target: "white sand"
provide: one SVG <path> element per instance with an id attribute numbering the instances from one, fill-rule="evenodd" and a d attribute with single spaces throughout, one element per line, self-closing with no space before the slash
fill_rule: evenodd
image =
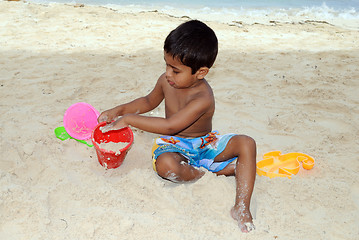
<path id="1" fill-rule="evenodd" d="M 117 156 L 118 155 L 121 154 L 121 150 L 126 147 L 129 143 L 130 142 L 105 142 L 107 143 L 102 142 L 97 145 L 102 149 L 109 151 L 115 152 Z"/>
<path id="2" fill-rule="evenodd" d="M 216 112 L 213 127 L 224 133 L 233 132 L 251 135 L 257 142 L 259 161 L 263 153 L 275 150 L 290 152 L 303 152 L 317 159 L 315 167 L 308 172 L 302 169 L 293 179 L 257 177 L 252 207 L 257 230 L 249 234 L 242 234 L 229 213 L 234 201 L 235 182 L 233 177 L 217 177 L 209 172 L 196 183 L 179 185 L 163 181 L 152 171 L 151 154 L 152 140 L 156 135 L 134 129 L 135 141 L 122 166 L 114 170 L 106 170 L 98 163 L 95 150 L 73 140 L 61 141 L 55 137 L 53 130 L 61 125 L 64 112 L 72 103 L 85 101 L 101 111 L 148 93 L 164 69 L 162 47 L 165 36 L 187 18 L 177 18 L 154 12 L 135 13 L 122 13 L 99 7 L 76 8 L 64 5 L 52 5 L 44 6 L 19 2 L 0 2 L 0 83 L 1 113 L 0 132 L 1 136 L 0 187 L 0 239 L 233 239 L 359 239 L 359 185 L 358 181 L 359 163 L 359 91 L 359 29 L 347 29 L 323 23 L 310 22 L 299 24 L 260 24 L 232 26 L 216 22 L 207 22 L 216 32 L 220 42 L 220 51 L 216 62 L 208 77 L 216 96 Z M 162 105 L 151 113 L 156 116 L 163 116 Z"/>

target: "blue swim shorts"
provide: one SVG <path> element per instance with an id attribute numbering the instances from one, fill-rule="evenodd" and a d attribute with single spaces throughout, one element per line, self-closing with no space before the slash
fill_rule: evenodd
<path id="1" fill-rule="evenodd" d="M 236 160 L 236 157 L 222 162 L 214 162 L 214 158 L 222 152 L 226 148 L 228 141 L 236 134 L 219 135 L 217 131 L 213 131 L 206 135 L 206 136 L 194 138 L 184 138 L 173 136 L 162 136 L 155 139 L 154 144 L 152 149 L 153 165 L 154 170 L 156 171 L 155 163 L 158 156 L 163 153 L 170 152 L 175 152 L 179 153 L 185 157 L 190 165 L 197 167 L 203 167 L 212 172 L 217 172 L 223 169 L 232 162 Z"/>

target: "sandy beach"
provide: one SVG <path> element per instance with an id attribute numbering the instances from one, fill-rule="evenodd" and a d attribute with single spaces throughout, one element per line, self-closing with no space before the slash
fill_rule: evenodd
<path id="1" fill-rule="evenodd" d="M 261 160 L 264 153 L 280 149 L 283 153 L 302 152 L 316 158 L 315 167 L 309 171 L 302 169 L 292 179 L 257 176 L 251 207 L 256 230 L 248 234 L 242 234 L 229 212 L 234 203 L 235 186 L 234 177 L 218 177 L 208 172 L 199 181 L 189 184 L 173 184 L 158 177 L 152 169 L 151 150 L 153 140 L 157 135 L 133 129 L 135 141 L 122 166 L 116 169 L 106 170 L 98 163 L 95 149 L 73 140 L 60 141 L 54 134 L 54 129 L 63 125 L 63 114 L 70 105 L 77 102 L 88 102 L 100 112 L 148 93 L 165 67 L 163 59 L 163 42 L 169 31 L 190 18 L 174 16 L 155 11 L 129 12 L 94 6 L 76 7 L 64 4 L 41 5 L 30 3 L 0 1 L 0 135 L 0 239 L 72 239 L 246 239 L 251 240 L 274 239 L 304 239 L 308 240 L 329 239 L 358 239 L 359 231 L 359 29 L 322 21 L 312 21 L 252 23 L 239 22 L 231 24 L 214 21 L 205 21 L 216 32 L 219 42 L 219 55 L 207 78 L 213 88 L 216 99 L 216 110 L 213 126 L 222 133 L 236 133 L 249 135 L 257 141 L 257 161 Z M 161 105 L 150 115 L 163 117 L 165 105 Z"/>

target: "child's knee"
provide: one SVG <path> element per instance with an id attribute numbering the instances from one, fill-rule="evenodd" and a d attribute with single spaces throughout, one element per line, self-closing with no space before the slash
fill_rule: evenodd
<path id="1" fill-rule="evenodd" d="M 234 140 L 236 145 L 239 147 L 236 149 L 243 151 L 250 151 L 255 152 L 256 150 L 256 143 L 254 139 L 246 135 L 236 135 L 230 140 Z"/>
<path id="2" fill-rule="evenodd" d="M 176 169 L 175 164 L 171 159 L 167 158 L 164 156 L 160 155 L 157 159 L 155 163 L 156 169 L 157 174 L 162 177 L 165 178 L 166 178 L 172 173 L 174 173 L 175 169 Z"/>
<path id="3" fill-rule="evenodd" d="M 244 135 L 243 136 L 245 142 L 245 146 L 246 144 L 247 146 L 252 148 L 256 148 L 256 144 L 255 140 L 251 137 Z"/>

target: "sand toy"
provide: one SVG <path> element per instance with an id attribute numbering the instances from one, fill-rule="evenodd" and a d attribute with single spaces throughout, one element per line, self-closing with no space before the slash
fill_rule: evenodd
<path id="1" fill-rule="evenodd" d="M 70 106 L 66 111 L 64 115 L 63 120 L 64 126 L 68 134 L 75 139 L 83 140 L 90 139 L 92 132 L 97 125 L 98 124 L 97 119 L 100 113 L 96 109 L 89 104 L 84 102 L 79 102 Z"/>
<path id="2" fill-rule="evenodd" d="M 296 152 L 284 154 L 282 155 L 280 151 L 273 151 L 267 153 L 263 155 L 263 160 L 257 162 L 257 174 L 261 176 L 266 176 L 271 178 L 278 177 L 288 177 L 290 180 L 293 175 L 297 174 L 300 168 L 300 163 L 302 163 L 302 167 L 307 170 L 309 170 L 313 168 L 315 161 L 311 156 L 301 153 Z"/>
<path id="3" fill-rule="evenodd" d="M 58 127 L 54 130 L 56 137 L 63 141 L 67 139 L 73 139 L 77 141 L 85 144 L 90 147 L 92 147 L 94 146 L 88 143 L 84 140 L 80 140 L 72 137 L 67 133 L 65 128 L 62 126 L 63 127 Z"/>
<path id="4" fill-rule="evenodd" d="M 92 134 L 92 141 L 95 147 L 98 158 L 99 163 L 106 169 L 110 169 L 119 167 L 123 162 L 130 148 L 133 143 L 134 138 L 132 130 L 128 127 L 122 128 L 117 130 L 113 130 L 103 133 L 101 130 L 102 127 L 106 125 L 106 122 L 102 122 L 96 126 Z M 105 143 L 113 143 L 111 144 L 118 148 L 111 150 L 100 147 Z"/>

